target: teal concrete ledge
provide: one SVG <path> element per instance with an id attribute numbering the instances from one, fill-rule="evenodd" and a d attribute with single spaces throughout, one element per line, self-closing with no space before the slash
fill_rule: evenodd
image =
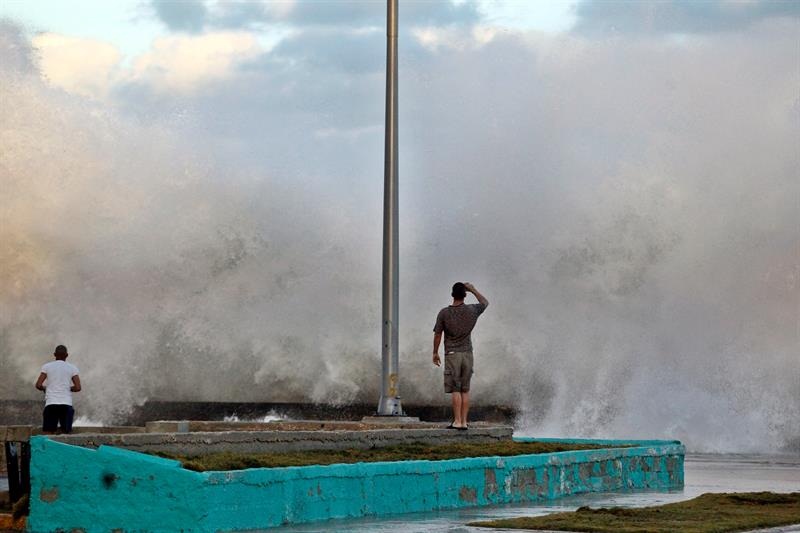
<path id="1" fill-rule="evenodd" d="M 575 493 L 645 489 L 676 489 L 683 486 L 684 447 L 678 441 L 622 441 L 632 447 L 505 457 L 468 458 L 442 461 L 416 461 L 345 464 L 200 473 L 185 470 L 175 461 L 106 446 L 94 450 L 56 442 L 45 437 L 33 437 L 31 470 L 32 486 L 29 530 L 36 532 L 64 531 L 97 532 L 178 532 L 246 531 L 328 519 L 362 517 L 552 499 Z"/>

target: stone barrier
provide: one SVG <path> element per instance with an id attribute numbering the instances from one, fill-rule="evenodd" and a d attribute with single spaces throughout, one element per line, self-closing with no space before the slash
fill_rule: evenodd
<path id="1" fill-rule="evenodd" d="M 195 401 L 166 401 L 150 400 L 126 413 L 104 422 L 132 426 L 144 426 L 148 421 L 161 419 L 186 420 L 222 420 L 229 417 L 245 420 L 263 419 L 266 415 L 292 419 L 344 420 L 357 420 L 375 413 L 375 403 L 337 405 L 296 402 L 217 402 Z M 0 424 L 41 424 L 43 404 L 42 399 L 30 400 L 12 400 L 0 399 Z M 516 409 L 510 406 L 477 404 L 470 407 L 471 418 L 504 425 L 513 424 L 517 414 Z M 404 403 L 404 409 L 408 415 L 428 421 L 449 421 L 451 416 L 451 405 L 416 405 Z M 78 403 L 77 411 L 81 414 L 93 414 L 84 412 Z"/>
<path id="2" fill-rule="evenodd" d="M 623 441 L 632 447 L 501 457 L 468 458 L 439 461 L 409 461 L 259 469 L 201 473 L 184 470 L 178 462 L 108 446 L 94 449 L 70 445 L 42 437 L 32 437 L 32 477 L 31 512 L 28 524 L 30 531 L 81 531 L 85 533 L 116 531 L 159 532 L 173 531 L 196 532 L 243 531 L 338 518 L 374 516 L 551 499 L 582 492 L 648 489 L 676 489 L 683 486 L 684 447 L 678 441 Z"/>

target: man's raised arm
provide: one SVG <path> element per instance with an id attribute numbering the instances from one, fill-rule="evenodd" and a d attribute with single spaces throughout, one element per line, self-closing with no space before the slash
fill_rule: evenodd
<path id="1" fill-rule="evenodd" d="M 488 307 L 489 303 L 485 296 L 484 296 L 470 283 L 464 283 L 466 290 L 474 295 L 480 303 L 484 305 L 484 307 Z"/>

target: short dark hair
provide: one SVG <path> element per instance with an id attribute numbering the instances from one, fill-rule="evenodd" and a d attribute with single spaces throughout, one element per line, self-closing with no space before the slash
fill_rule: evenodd
<path id="1" fill-rule="evenodd" d="M 466 296 L 467 292 L 464 283 L 460 282 L 456 282 L 452 288 L 452 294 L 451 292 L 452 297 L 459 300 L 463 300 Z"/>
<path id="2" fill-rule="evenodd" d="M 54 355 L 54 356 L 59 357 L 66 357 L 68 354 L 67 347 L 63 345 L 59 345 L 55 348 Z"/>

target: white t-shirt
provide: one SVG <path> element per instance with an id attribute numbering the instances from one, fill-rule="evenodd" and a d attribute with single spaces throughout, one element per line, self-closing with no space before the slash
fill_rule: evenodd
<path id="1" fill-rule="evenodd" d="M 65 361 L 57 360 L 47 363 L 41 367 L 41 372 L 47 375 L 45 383 L 46 388 L 45 405 L 57 404 L 62 405 L 72 405 L 72 393 L 70 389 L 73 385 L 72 381 L 72 377 L 79 375 L 79 371 L 77 367 Z"/>

